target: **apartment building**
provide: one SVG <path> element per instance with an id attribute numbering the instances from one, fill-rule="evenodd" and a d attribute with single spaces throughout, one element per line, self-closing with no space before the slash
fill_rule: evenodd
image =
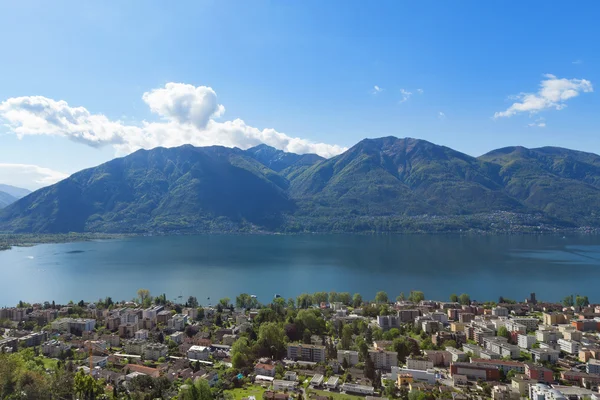
<path id="1" fill-rule="evenodd" d="M 569 354 L 578 354 L 580 346 L 580 343 L 576 341 L 565 339 L 558 339 L 557 343 L 560 347 L 561 350 Z"/>
<path id="2" fill-rule="evenodd" d="M 168 353 L 168 346 L 163 344 L 157 343 L 149 343 L 144 346 L 143 351 L 144 357 L 148 360 L 152 360 L 156 361 L 162 357 L 166 357 Z"/>
<path id="3" fill-rule="evenodd" d="M 370 349 L 368 352 L 370 357 L 374 364 L 376 369 L 384 369 L 389 370 L 393 366 L 398 366 L 397 356 L 397 352 L 381 350 L 379 349 Z"/>
<path id="4" fill-rule="evenodd" d="M 419 370 L 423 370 L 423 371 L 434 368 L 433 362 L 428 359 L 429 358 L 419 357 L 415 357 L 411 356 L 407 358 L 406 363 L 407 369 Z"/>
<path id="5" fill-rule="evenodd" d="M 348 364 L 348 365 L 352 366 L 358 364 L 359 360 L 359 355 L 357 351 L 343 350 L 338 350 L 337 355 L 337 359 L 340 364 L 343 364 L 344 360 L 345 359 Z"/>
<path id="6" fill-rule="evenodd" d="M 187 355 L 188 359 L 199 360 L 207 360 L 209 357 L 209 348 L 204 346 L 192 345 L 188 350 Z"/>
<path id="7" fill-rule="evenodd" d="M 519 334 L 518 337 L 518 346 L 523 349 L 531 349 L 533 345 L 537 342 L 537 340 L 536 336 L 529 335 L 523 334 Z"/>
<path id="8" fill-rule="evenodd" d="M 318 345 L 300 344 L 289 344 L 287 348 L 287 358 L 293 360 L 298 360 L 316 362 L 326 362 L 326 350 L 325 346 Z"/>
<path id="9" fill-rule="evenodd" d="M 548 362 L 553 364 L 557 362 L 559 358 L 560 352 L 561 351 L 548 348 L 539 348 L 535 349 L 531 349 L 530 352 L 532 356 L 532 360 L 537 363 Z"/>

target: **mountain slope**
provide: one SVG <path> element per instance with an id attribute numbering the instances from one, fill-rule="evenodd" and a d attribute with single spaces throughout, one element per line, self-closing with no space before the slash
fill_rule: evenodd
<path id="1" fill-rule="evenodd" d="M 492 162 L 501 166 L 499 173 L 507 193 L 529 206 L 564 221 L 577 225 L 600 225 L 600 157 L 594 154 L 552 147 L 529 149 L 522 147 L 510 147 L 496 150 L 479 157 L 480 160 Z"/>
<path id="2" fill-rule="evenodd" d="M 0 192 L 0 209 L 5 207 L 13 203 L 18 200 L 17 198 L 5 192 L 1 191 Z"/>
<path id="3" fill-rule="evenodd" d="M 267 167 L 279 173 L 288 179 L 298 175 L 311 166 L 325 159 L 315 154 L 305 154 L 301 155 L 282 151 L 267 145 L 262 144 L 246 150 L 245 153 Z"/>
<path id="4" fill-rule="evenodd" d="M 149 151 L 141 150 L 126 157 L 114 160 L 95 168 L 84 170 L 54 185 L 37 191 L 6 208 L 0 212 L 0 230 L 23 232 L 61 232 L 78 231 L 132 232 L 187 229 L 226 230 L 231 226 L 248 222 L 269 227 L 276 223 L 282 211 L 293 211 L 293 204 L 287 197 L 285 191 L 289 182 L 277 174 L 244 154 L 241 150 L 221 147 L 195 148 L 190 146 L 169 149 L 157 148 Z"/>
<path id="5" fill-rule="evenodd" d="M 525 211 L 525 207 L 504 193 L 498 173 L 499 166 L 481 161 L 443 146 L 438 146 L 423 140 L 388 138 L 363 140 L 343 154 L 313 166 L 291 181 L 290 192 L 293 198 L 312 203 L 322 212 L 326 208 L 336 213 L 350 212 L 354 214 L 385 215 L 448 214 L 460 214 L 499 210 Z"/>
<path id="6" fill-rule="evenodd" d="M 19 199 L 31 193 L 29 190 L 9 185 L 4 184 L 0 184 L 0 192 L 4 192 L 17 199 Z"/>

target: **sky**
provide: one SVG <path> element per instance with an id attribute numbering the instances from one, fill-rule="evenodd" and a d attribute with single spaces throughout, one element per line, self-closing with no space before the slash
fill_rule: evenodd
<path id="1" fill-rule="evenodd" d="M 33 189 L 50 184 L 79 170 L 91 167 L 142 148 L 171 147 L 189 143 L 200 146 L 216 144 L 246 148 L 262 143 L 297 153 L 315 152 L 328 158 L 340 153 L 362 139 L 389 136 L 420 138 L 476 156 L 501 147 L 519 145 L 528 147 L 557 146 L 600 153 L 598 83 L 600 79 L 600 52 L 598 48 L 600 3 L 589 1 L 578 2 L 384 1 L 186 1 L 170 2 L 148 1 L 54 1 L 0 2 L 0 35 L 5 38 L 0 53 L 0 182 Z"/>

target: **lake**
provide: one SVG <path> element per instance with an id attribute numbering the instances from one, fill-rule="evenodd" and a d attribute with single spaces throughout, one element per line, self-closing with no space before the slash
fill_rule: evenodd
<path id="1" fill-rule="evenodd" d="M 411 290 L 422 290 L 427 298 L 447 300 L 451 293 L 468 293 L 474 300 L 497 300 L 499 296 L 522 300 L 534 291 L 540 300 L 559 300 L 569 294 L 589 295 L 590 301 L 600 302 L 597 286 L 600 281 L 600 236 L 473 236 L 443 235 L 307 235 L 294 236 L 261 235 L 201 235 L 197 236 L 139 237 L 115 240 L 41 245 L 0 252 L 0 306 L 13 306 L 20 300 L 29 302 L 54 301 L 59 303 L 82 300 L 93 301 L 109 295 L 115 300 L 130 299 L 136 296 L 137 288 L 147 288 L 154 296 L 165 292 L 169 299 L 194 295 L 204 305 L 224 297 L 233 298 L 243 292 L 257 295 L 261 302 L 269 302 L 276 293 L 286 297 L 294 297 L 303 292 L 338 291 L 358 292 L 370 300 L 378 290 L 386 290 L 391 298 Z"/>

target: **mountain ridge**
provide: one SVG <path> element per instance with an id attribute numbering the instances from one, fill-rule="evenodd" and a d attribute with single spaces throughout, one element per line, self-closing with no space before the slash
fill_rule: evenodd
<path id="1" fill-rule="evenodd" d="M 33 193 L 0 211 L 0 231 L 45 233 L 78 232 L 203 232 L 256 231 L 276 232 L 335 231 L 381 231 L 386 232 L 488 230 L 528 230 L 573 228 L 587 226 L 600 227 L 600 155 L 553 147 L 530 149 L 516 146 L 493 150 L 479 157 L 473 157 L 450 148 L 419 139 L 388 137 L 362 140 L 340 155 L 327 159 L 314 155 L 287 153 L 262 144 L 246 150 L 219 146 L 199 147 L 188 145 L 139 151 L 80 172 L 56 184 Z"/>

